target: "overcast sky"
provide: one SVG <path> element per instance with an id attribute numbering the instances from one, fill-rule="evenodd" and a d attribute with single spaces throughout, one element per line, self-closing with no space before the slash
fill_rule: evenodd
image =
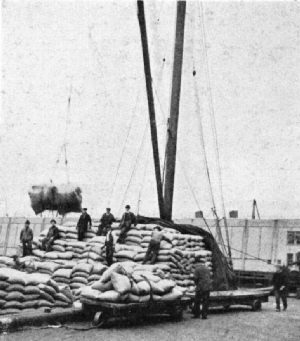
<path id="1" fill-rule="evenodd" d="M 2 85 L 0 191 L 0 207 L 2 215 L 7 208 L 9 215 L 33 215 L 27 192 L 32 184 L 49 183 L 50 178 L 58 185 L 66 181 L 63 153 L 57 162 L 63 143 L 67 143 L 70 181 L 82 187 L 84 204 L 94 216 L 99 216 L 108 204 L 118 217 L 126 204 L 130 203 L 136 213 L 140 199 L 139 214 L 158 215 L 153 162 L 150 138 L 142 53 L 135 1 L 2 1 Z M 214 110 L 219 146 L 225 204 L 227 210 L 238 209 L 241 217 L 250 217 L 252 199 L 256 197 L 261 216 L 265 218 L 299 218 L 300 206 L 300 78 L 300 4 L 295 2 L 204 2 L 203 7 L 194 1 L 187 1 L 183 71 L 173 217 L 192 217 L 197 209 L 202 209 L 207 217 L 211 217 L 212 206 L 204 164 L 204 156 L 200 138 L 199 121 L 201 116 L 204 132 L 205 144 L 216 204 L 221 216 L 221 202 L 210 110 L 210 102 Z M 145 1 L 145 5 L 161 157 L 163 163 L 166 132 L 166 121 L 169 111 L 176 10 L 174 1 Z M 69 112 L 67 104 L 71 94 L 71 103 Z"/>

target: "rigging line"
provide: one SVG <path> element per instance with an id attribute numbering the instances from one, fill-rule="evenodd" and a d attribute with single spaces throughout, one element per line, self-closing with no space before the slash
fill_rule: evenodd
<path id="1" fill-rule="evenodd" d="M 117 168 L 113 182 L 111 188 L 110 198 L 109 199 L 108 206 L 110 206 L 111 201 L 113 197 L 114 190 L 117 178 L 118 178 L 119 172 L 121 166 L 127 143 L 132 127 L 135 115 L 137 110 L 138 102 L 140 91 L 138 91 L 134 108 L 132 111 L 130 122 L 129 126 L 128 127 L 126 137 L 123 146 L 120 158 L 118 163 Z"/>
<path id="2" fill-rule="evenodd" d="M 207 178 L 208 180 L 210 195 L 212 204 L 214 209 L 216 209 L 215 201 L 212 186 L 209 169 L 207 156 L 205 143 L 204 138 L 204 133 L 201 114 L 201 109 L 199 103 L 200 99 L 199 99 L 197 82 L 195 77 L 193 77 L 194 79 L 194 84 L 196 103 L 196 111 L 194 111 L 195 115 L 198 110 L 199 115 L 196 115 L 196 116 L 198 120 L 198 127 L 200 135 L 200 141 L 202 149 L 204 160 Z"/>
<path id="3" fill-rule="evenodd" d="M 65 162 L 66 172 L 67 182 L 69 185 L 70 181 L 70 178 L 68 162 L 67 155 L 67 137 L 69 124 L 70 120 L 71 106 L 71 99 L 73 87 L 72 86 L 72 81 L 70 85 L 70 90 L 68 100 L 67 110 L 66 115 L 65 129 L 64 140 L 64 150 Z"/>
<path id="4" fill-rule="evenodd" d="M 200 6 L 197 2 L 200 15 L 202 30 L 202 37 L 204 54 L 205 66 L 205 71 L 206 77 L 208 84 L 209 111 L 211 118 L 211 122 L 214 140 L 215 146 L 216 157 L 218 172 L 219 187 L 220 191 L 222 206 L 224 218 L 226 216 L 225 204 L 224 200 L 223 189 L 221 169 L 220 162 L 220 156 L 218 143 L 218 139 L 216 127 L 215 113 L 214 108 L 213 102 L 213 98 L 211 86 L 211 81 L 209 65 L 208 60 L 208 55 L 206 45 L 206 32 L 204 22 L 204 14 L 203 5 L 201 1 Z"/>
<path id="5" fill-rule="evenodd" d="M 102 79 L 104 79 L 103 65 L 102 65 L 100 61 L 102 58 L 102 57 L 98 48 L 97 45 L 96 41 L 93 39 L 92 32 L 94 25 L 93 25 L 88 28 L 89 32 L 88 33 L 89 40 L 91 44 L 93 49 L 96 56 L 96 60 L 98 64 Z M 109 101 L 113 108 L 114 106 L 114 104 L 108 91 L 107 90 L 105 83 L 106 82 L 103 82 L 101 83 L 104 89 L 105 97 L 108 98 Z"/>
<path id="6" fill-rule="evenodd" d="M 199 92 L 198 87 L 197 79 L 195 78 L 196 74 L 193 74 L 194 88 L 195 99 L 196 105 L 196 111 L 194 111 L 196 117 L 198 122 L 198 127 L 200 135 L 200 141 L 202 149 L 204 160 L 207 178 L 208 180 L 210 196 L 213 207 L 213 209 L 216 209 L 215 201 L 213 193 L 212 185 L 210 175 L 207 156 L 204 137 L 204 132 L 203 128 L 201 111 L 200 104 L 200 100 L 198 92 Z M 196 29 L 196 21 L 194 21 L 194 27 L 192 40 L 193 52 L 192 57 L 193 61 L 193 65 L 194 65 L 195 45 L 195 41 L 194 37 Z M 199 115 L 196 114 L 198 111 Z"/>
<path id="7" fill-rule="evenodd" d="M 219 187 L 221 199 L 223 213 L 225 230 L 227 241 L 227 246 L 229 257 L 231 259 L 231 253 L 229 241 L 229 235 L 227 222 L 226 217 L 226 213 L 224 197 L 223 190 L 222 175 L 220 161 L 220 156 L 216 123 L 214 107 L 212 91 L 211 85 L 211 81 L 207 50 L 206 45 L 206 33 L 204 21 L 204 13 L 202 1 L 199 7 L 199 3 L 197 3 L 200 14 L 200 16 L 202 27 L 202 35 L 203 45 L 205 64 L 205 71 L 206 77 L 208 84 L 209 106 L 209 110 L 215 146 L 215 154 L 217 163 L 218 177 Z"/>
<path id="8" fill-rule="evenodd" d="M 244 251 L 237 249 L 233 247 L 231 247 L 232 249 L 233 250 L 240 253 L 240 254 L 252 257 L 252 258 L 266 263 L 272 265 L 276 265 L 276 263 L 271 263 L 266 260 L 255 256 Z M 221 245 L 218 242 L 216 243 L 219 245 Z"/>
<path id="9" fill-rule="evenodd" d="M 149 120 L 147 120 L 146 123 L 142 138 L 142 140 L 137 154 L 136 157 L 133 170 L 132 170 L 130 178 L 123 196 L 121 204 L 119 211 L 120 212 L 124 203 L 126 196 L 132 181 L 135 174 L 136 169 L 139 161 L 141 152 L 143 148 L 146 135 L 147 129 L 149 125 Z"/>
<path id="10" fill-rule="evenodd" d="M 150 155 L 149 150 L 150 144 L 148 144 L 147 147 L 147 157 L 145 165 L 144 172 L 142 177 L 142 181 L 140 187 L 138 198 L 137 208 L 137 215 L 139 215 L 140 204 L 142 195 L 142 192 L 144 188 L 145 183 L 146 173 L 147 171 L 150 158 Z"/>
<path id="11" fill-rule="evenodd" d="M 166 147 L 168 138 L 169 130 L 169 123 L 168 125 L 169 120 L 167 118 L 167 122 L 165 122 L 166 127 L 167 127 L 166 131 L 165 144 L 165 150 L 163 163 L 162 176 L 162 183 L 164 189 L 165 170 L 166 164 Z M 158 106 L 163 117 L 163 120 L 166 121 L 166 119 L 161 103 L 155 86 L 153 82 L 152 81 L 155 97 L 156 98 L 159 105 L 160 106 Z"/>

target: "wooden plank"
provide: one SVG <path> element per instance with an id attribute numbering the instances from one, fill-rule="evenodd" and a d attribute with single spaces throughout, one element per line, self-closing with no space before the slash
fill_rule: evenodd
<path id="1" fill-rule="evenodd" d="M 246 218 L 245 223 L 245 224 L 243 232 L 242 249 L 243 254 L 242 255 L 242 267 L 244 271 L 245 269 L 245 265 L 246 257 L 248 242 L 249 231 L 248 226 L 248 221 Z"/>
<path id="2" fill-rule="evenodd" d="M 12 218 L 9 218 L 9 220 L 7 226 L 6 234 L 5 239 L 3 253 L 3 255 L 6 255 L 7 249 L 8 240 L 9 240 L 10 229 Z"/>

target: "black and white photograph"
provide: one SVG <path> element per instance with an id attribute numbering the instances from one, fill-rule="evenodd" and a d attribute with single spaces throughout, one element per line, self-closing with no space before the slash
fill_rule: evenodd
<path id="1" fill-rule="evenodd" d="M 205 0 L 1 0 L 0 191 L 0 341 L 110 340 L 115 341 L 300 341 L 300 4 L 298 0 Z"/>

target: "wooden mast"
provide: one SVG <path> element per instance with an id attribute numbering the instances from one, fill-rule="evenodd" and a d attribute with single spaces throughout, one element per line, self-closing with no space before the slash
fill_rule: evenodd
<path id="1" fill-rule="evenodd" d="M 158 142 L 157 137 L 157 128 L 156 123 L 154 102 L 152 84 L 151 70 L 149 54 L 148 44 L 145 15 L 144 10 L 144 2 L 141 0 L 137 1 L 138 14 L 138 18 L 140 30 L 142 47 L 143 53 L 144 65 L 144 69 L 146 85 L 148 104 L 151 134 L 153 154 L 155 170 L 156 178 L 158 201 L 159 209 L 161 218 L 164 218 L 164 206 L 163 191 L 161 173 L 159 154 Z"/>
<path id="2" fill-rule="evenodd" d="M 169 132 L 166 150 L 166 161 L 165 183 L 164 190 L 164 218 L 168 220 L 172 220 L 172 210 L 173 202 L 174 184 L 176 160 L 177 140 L 177 135 L 179 111 L 180 100 L 181 80 L 183 57 L 184 35 L 185 18 L 186 8 L 186 1 L 179 0 L 177 3 L 176 32 L 174 54 L 174 58 L 172 82 L 171 103 L 170 109 L 169 128 L 168 132 Z"/>

